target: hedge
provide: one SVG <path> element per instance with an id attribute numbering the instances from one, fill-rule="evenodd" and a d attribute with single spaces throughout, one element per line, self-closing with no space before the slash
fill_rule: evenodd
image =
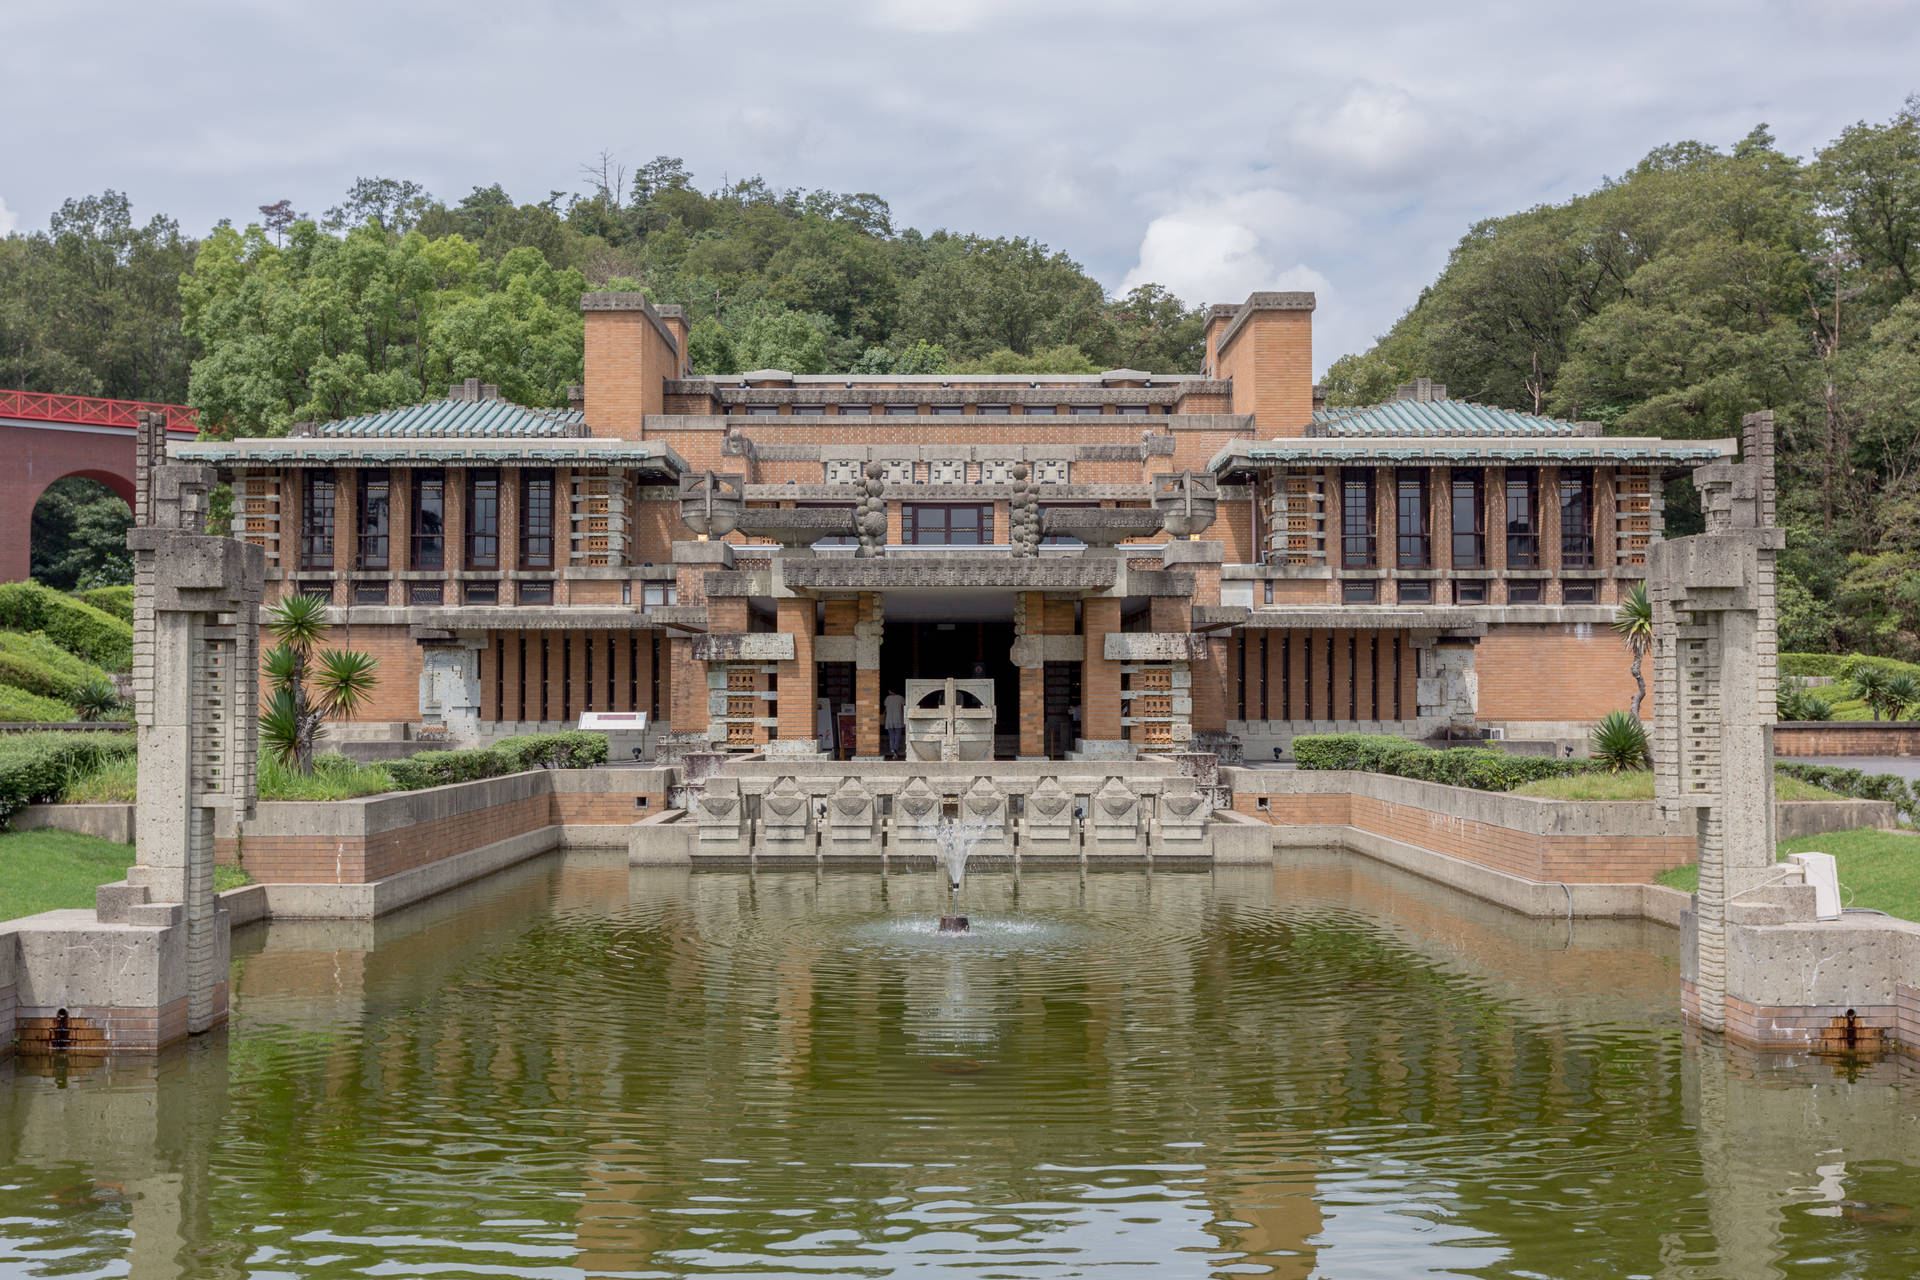
<path id="1" fill-rule="evenodd" d="M 13 813 L 31 803 L 57 798 L 71 779 L 93 771 L 106 761 L 133 754 L 136 744 L 132 734 L 77 732 L 32 732 L 0 736 L 0 826 L 4 826 Z"/>
<path id="2" fill-rule="evenodd" d="M 0 583 L 0 628 L 24 632 L 40 631 L 65 650 L 109 671 L 124 672 L 132 667 L 132 628 L 130 623 L 75 598 L 33 582 Z"/>
<path id="3" fill-rule="evenodd" d="M 1359 770 L 1490 791 L 1508 791 L 1537 780 L 1582 774 L 1595 768 L 1594 761 L 1538 756 L 1516 756 L 1492 749 L 1473 747 L 1434 749 L 1401 738 L 1364 734 L 1301 735 L 1292 741 L 1296 766 L 1305 770 Z"/>
<path id="4" fill-rule="evenodd" d="M 397 790 L 414 790 L 505 775 L 540 768 L 565 769 L 592 767 L 607 760 L 607 742 L 605 733 L 573 731 L 563 733 L 509 737 L 486 748 L 422 752 L 406 759 L 385 762 Z"/>
<path id="5" fill-rule="evenodd" d="M 9 686 L 44 697 L 68 700 L 91 685 L 112 682 L 106 670 L 71 653 L 41 632 L 0 631 L 0 686 Z"/>
<path id="6" fill-rule="evenodd" d="M 133 617 L 134 587 L 130 584 L 95 588 L 69 593 L 73 598 L 131 624 Z"/>
<path id="7" fill-rule="evenodd" d="M 1779 771 L 1797 779 L 1849 798 L 1890 802 L 1903 818 L 1909 821 L 1920 819 L 1920 780 L 1911 782 L 1892 774 L 1868 774 L 1853 768 L 1779 761 L 1776 766 Z"/>
<path id="8" fill-rule="evenodd" d="M 1779 655 L 1780 674 L 1803 677 L 1816 676 L 1842 678 L 1847 667 L 1857 663 L 1877 668 L 1889 675 L 1905 674 L 1920 679 L 1920 665 L 1882 657 L 1854 654 L 1783 653 Z"/>
<path id="9" fill-rule="evenodd" d="M 24 689 L 0 683 L 0 722 L 68 722 L 75 718 L 75 709 L 63 701 L 28 692 Z"/>

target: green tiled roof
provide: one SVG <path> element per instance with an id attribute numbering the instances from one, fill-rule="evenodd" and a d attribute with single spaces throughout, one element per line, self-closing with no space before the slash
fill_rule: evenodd
<path id="1" fill-rule="evenodd" d="M 1325 437 L 1397 436 L 1404 437 L 1457 437 L 1490 436 L 1509 438 L 1545 436 L 1577 436 L 1597 434 L 1597 429 L 1571 422 L 1454 400 L 1423 400 L 1404 399 L 1363 407 L 1316 410 L 1310 434 Z"/>
<path id="2" fill-rule="evenodd" d="M 527 408 L 501 399 L 460 400 L 446 399 L 319 424 L 311 434 L 329 438 L 560 438 L 585 434 L 583 411 Z"/>

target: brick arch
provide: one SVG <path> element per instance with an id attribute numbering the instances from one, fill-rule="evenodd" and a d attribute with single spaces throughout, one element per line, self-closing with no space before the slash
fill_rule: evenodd
<path id="1" fill-rule="evenodd" d="M 0 581 L 22 580 L 30 576 L 32 516 L 37 503 L 51 485 L 62 478 L 77 477 L 99 481 L 132 507 L 135 498 L 133 432 L 96 428 L 69 431 L 54 424 L 21 425 L 0 420 Z"/>

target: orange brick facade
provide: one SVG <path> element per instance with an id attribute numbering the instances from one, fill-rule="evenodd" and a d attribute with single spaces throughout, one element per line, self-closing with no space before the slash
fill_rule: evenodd
<path id="1" fill-rule="evenodd" d="M 987 674 L 997 682 L 997 753 L 1032 757 L 1065 747 L 1060 734 L 1136 749 L 1218 732 L 1283 745 L 1279 726 L 1376 728 L 1423 733 L 1471 725 L 1565 729 L 1627 705 L 1633 693 L 1624 646 L 1605 624 L 1659 532 L 1659 481 L 1682 470 L 1653 460 L 1566 464 L 1567 442 L 1529 462 L 1504 439 L 1496 458 L 1473 443 L 1414 441 L 1388 461 L 1335 437 L 1313 388 L 1312 294 L 1262 293 L 1209 312 L 1202 370 L 1065 377 L 690 375 L 685 358 L 686 315 L 629 293 L 585 296 L 585 374 L 576 426 L 499 439 L 477 436 L 457 453 L 384 435 L 350 465 L 299 456 L 299 441 L 250 442 L 208 455 L 280 503 L 253 511 L 243 530 L 270 548 L 269 593 L 323 592 L 337 608 L 333 642 L 374 654 L 381 680 L 356 719 L 383 725 L 429 723 L 422 692 L 451 663 L 467 674 L 436 686 L 449 727 L 485 733 L 574 722 L 585 712 L 643 712 L 679 737 L 732 734 L 733 747 L 817 736 L 816 700 L 832 688 L 853 724 L 837 754 L 875 756 L 885 745 L 879 706 L 906 679 Z M 898 575 L 883 589 L 786 589 L 776 544 L 730 532 L 731 557 L 682 554 L 702 539 L 681 517 L 678 482 L 711 470 L 739 484 L 747 510 L 848 506 L 867 465 L 886 467 L 887 559 L 927 565 L 925 582 Z M 1212 488 L 1211 554 L 1190 554 L 1162 531 L 1128 537 L 1111 584 L 1035 590 L 1013 572 L 1000 585 L 939 589 L 941 581 L 988 581 L 965 565 L 1013 554 L 1013 467 L 1025 466 L 1042 508 L 1148 509 L 1161 478 L 1198 475 Z M 786 633 L 795 656 L 753 669 L 695 658 L 697 636 Z M 367 476 L 375 465 L 386 483 L 388 555 L 368 569 Z M 1196 638 L 1179 659 L 1108 657 L 1148 651 L 1130 635 Z M 1015 599 L 1022 601 L 1025 633 L 1054 645 L 1013 660 Z M 421 468 L 445 487 L 439 510 L 415 510 Z M 308 474 L 331 484 L 331 518 L 307 503 Z M 1049 558 L 1074 554 L 1043 546 L 1030 580 L 1044 583 Z M 735 714 L 750 699 L 764 704 L 747 729 Z"/>

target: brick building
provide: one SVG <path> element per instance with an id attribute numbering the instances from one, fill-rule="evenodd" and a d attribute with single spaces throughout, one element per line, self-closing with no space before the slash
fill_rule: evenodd
<path id="1" fill-rule="evenodd" d="M 1527 738 L 1570 737 L 1633 694 L 1624 648 L 1607 626 L 1621 593 L 1643 574 L 1667 479 L 1730 453 L 1731 443 L 1602 437 L 1596 427 L 1465 404 L 1423 380 L 1369 409 L 1319 408 L 1311 379 L 1311 293 L 1262 293 L 1210 311 L 1200 372 L 1038 376 L 690 375 L 685 315 L 631 293 L 585 295 L 585 385 L 570 411 L 522 409 L 471 381 L 441 402 L 305 428 L 286 438 L 196 443 L 175 450 L 233 481 L 237 534 L 266 549 L 270 594 L 316 593 L 332 601 L 336 639 L 382 659 L 375 703 L 342 736 L 443 724 L 459 740 L 575 723 L 585 711 L 644 712 L 680 740 L 872 756 L 883 748 L 882 699 L 911 679 L 990 679 L 997 755 L 1126 754 L 1229 732 L 1264 759 L 1301 731 L 1352 727 L 1418 735 L 1472 726 Z"/>

